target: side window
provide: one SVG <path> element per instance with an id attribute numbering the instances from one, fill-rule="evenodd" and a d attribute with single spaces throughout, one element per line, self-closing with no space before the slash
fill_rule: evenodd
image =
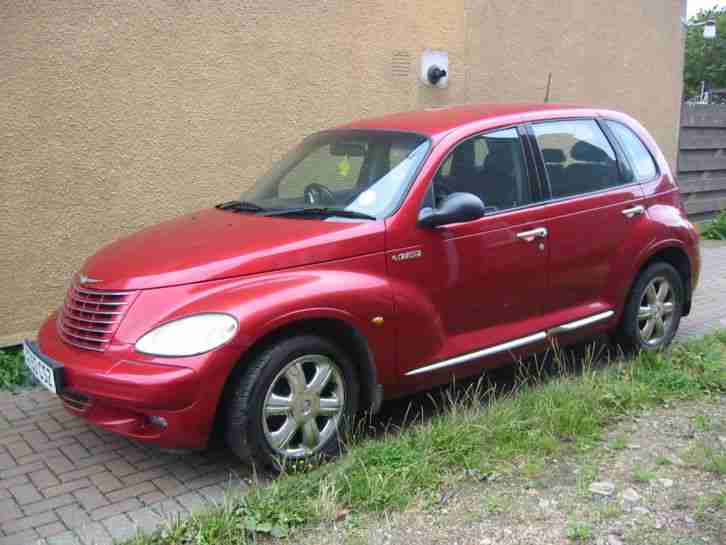
<path id="1" fill-rule="evenodd" d="M 597 123 L 593 120 L 572 120 L 537 123 L 533 125 L 533 130 L 544 160 L 553 198 L 557 198 L 587 193 L 604 189 L 621 183 L 620 176 L 614 151 Z"/>
<path id="2" fill-rule="evenodd" d="M 613 121 L 606 121 L 607 125 L 611 129 L 622 146 L 635 172 L 635 177 L 636 181 L 646 181 L 655 177 L 658 171 L 655 163 L 651 155 L 639 137 L 630 129 L 621 123 Z"/>
<path id="3" fill-rule="evenodd" d="M 513 208 L 533 202 L 520 140 L 516 129 L 512 128 L 490 132 L 470 138 L 460 143 L 442 164 L 434 179 L 434 194 L 438 205 L 445 196 L 454 192 L 470 192 L 480 197 L 489 213 Z"/>

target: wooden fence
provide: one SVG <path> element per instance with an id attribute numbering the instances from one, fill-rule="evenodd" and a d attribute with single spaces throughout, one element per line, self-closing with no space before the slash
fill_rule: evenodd
<path id="1" fill-rule="evenodd" d="M 717 105 L 684 104 L 682 109 L 678 164 L 678 174 L 679 182 L 688 214 L 695 219 L 706 217 L 726 208 L 726 105 Z"/>

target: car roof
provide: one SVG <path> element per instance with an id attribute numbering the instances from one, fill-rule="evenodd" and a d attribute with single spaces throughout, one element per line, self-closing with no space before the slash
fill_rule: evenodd
<path id="1" fill-rule="evenodd" d="M 367 129 L 394 130 L 419 133 L 431 137 L 438 137 L 469 124 L 484 121 L 493 121 L 491 125 L 523 122 L 560 117 L 585 116 L 595 116 L 599 114 L 599 110 L 568 104 L 546 103 L 483 103 L 431 108 L 418 111 L 391 114 L 380 117 L 363 119 L 342 125 L 336 129 Z"/>

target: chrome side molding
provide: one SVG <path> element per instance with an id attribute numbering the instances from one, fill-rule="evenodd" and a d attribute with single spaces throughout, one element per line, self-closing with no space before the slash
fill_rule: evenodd
<path id="1" fill-rule="evenodd" d="M 597 314 L 560 325 L 547 331 L 547 335 L 550 336 L 571 331 L 606 319 L 614 315 L 614 311 L 610 310 Z"/>
<path id="2" fill-rule="evenodd" d="M 536 333 L 472 352 L 453 357 L 445 360 L 408 371 L 405 375 L 411 376 L 450 367 L 487 356 L 507 351 L 540 341 L 552 336 L 563 333 L 572 331 L 604 320 L 614 315 L 614 310 L 608 310 L 588 317 L 565 323 L 545 331 L 541 331 Z"/>
<path id="3" fill-rule="evenodd" d="M 520 347 L 546 338 L 546 332 L 540 332 L 490 347 L 465 354 L 436 363 L 412 370 L 406 373 L 406 376 L 415 375 L 440 369 L 460 364 L 475 359 Z"/>

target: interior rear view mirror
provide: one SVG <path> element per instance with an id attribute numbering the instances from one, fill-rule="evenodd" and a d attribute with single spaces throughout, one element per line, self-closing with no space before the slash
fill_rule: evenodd
<path id="1" fill-rule="evenodd" d="M 360 157 L 365 156 L 366 150 L 365 145 L 353 142 L 335 142 L 330 145 L 330 151 L 331 155 L 336 156 Z"/>

